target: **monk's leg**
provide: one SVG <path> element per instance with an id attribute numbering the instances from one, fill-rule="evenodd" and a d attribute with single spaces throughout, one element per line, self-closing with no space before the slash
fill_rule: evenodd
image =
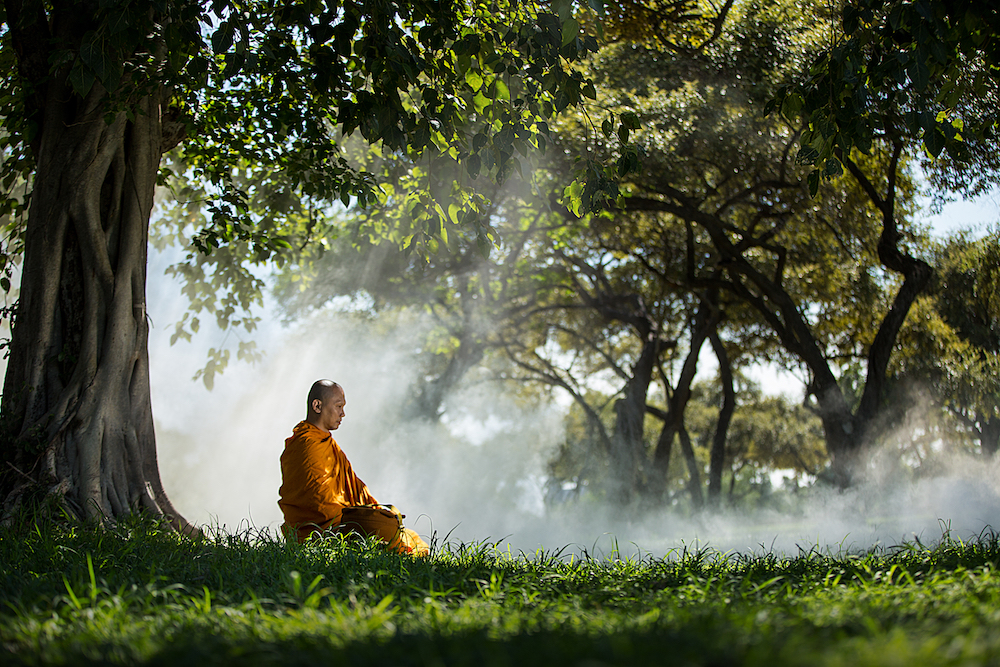
<path id="1" fill-rule="evenodd" d="M 377 536 L 388 545 L 390 549 L 398 553 L 419 555 L 423 556 L 429 554 L 429 546 L 413 531 L 402 527 L 402 517 L 395 509 L 358 507 L 350 508 L 350 512 L 345 511 L 346 516 L 338 530 L 346 532 L 353 532 L 366 536 Z"/>
<path id="2" fill-rule="evenodd" d="M 428 544 L 413 530 L 406 528 L 401 528 L 398 537 L 398 546 L 395 550 L 401 553 L 408 553 L 418 556 L 427 556 L 430 550 Z"/>

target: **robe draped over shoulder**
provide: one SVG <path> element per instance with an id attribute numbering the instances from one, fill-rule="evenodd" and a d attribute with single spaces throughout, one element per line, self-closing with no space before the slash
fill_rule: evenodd
<path id="1" fill-rule="evenodd" d="M 355 473 L 347 457 L 330 434 L 303 420 L 293 430 L 292 436 L 285 440 L 285 447 L 280 459 L 282 478 L 278 503 L 286 520 L 281 530 L 286 534 L 294 530 L 300 542 L 314 531 L 338 525 L 343 507 L 376 504 L 378 503 L 365 484 Z"/>

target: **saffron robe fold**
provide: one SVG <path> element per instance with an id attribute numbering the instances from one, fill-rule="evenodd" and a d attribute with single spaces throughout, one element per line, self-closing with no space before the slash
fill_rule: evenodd
<path id="1" fill-rule="evenodd" d="M 343 507 L 379 504 L 365 484 L 355 473 L 348 459 L 331 434 L 306 421 L 302 421 L 294 427 L 292 436 L 285 440 L 285 447 L 280 459 L 282 478 L 278 503 L 284 515 L 283 534 L 290 535 L 294 533 L 298 541 L 304 541 L 310 534 L 340 525 Z M 390 544 L 397 552 L 425 555 L 429 550 L 427 545 L 414 531 L 404 528 L 398 540 Z"/>

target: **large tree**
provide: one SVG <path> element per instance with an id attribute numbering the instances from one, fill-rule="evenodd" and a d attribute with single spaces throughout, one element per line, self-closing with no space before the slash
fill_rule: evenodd
<path id="1" fill-rule="evenodd" d="M 544 117 L 575 103 L 588 91 L 583 77 L 566 64 L 597 45 L 581 32 L 569 2 L 554 3 L 552 11 L 524 3 L 302 1 L 282 3 L 177 0 L 150 4 L 119 0 L 5 0 L 0 31 L 0 59 L 6 64 L 2 103 L 5 199 L 1 213 L 12 215 L 14 233 L 4 248 L 5 268 L 23 247 L 23 265 L 2 406 L 0 495 L 8 512 L 28 497 L 55 496 L 83 517 L 115 517 L 139 508 L 171 516 L 179 527 L 187 526 L 170 505 L 158 477 L 149 391 L 145 289 L 148 222 L 163 153 L 181 141 L 190 176 L 212 184 L 211 220 L 195 234 L 195 245 L 203 252 L 230 242 L 242 242 L 257 259 L 280 251 L 309 233 L 283 226 L 287 218 L 253 216 L 238 177 L 256 164 L 279 176 L 284 188 L 314 202 L 368 203 L 378 190 L 372 176 L 349 165 L 338 148 L 342 137 L 355 133 L 382 150 L 408 152 L 412 157 L 449 152 L 499 180 L 518 167 L 516 153 L 544 143 Z M 488 241 L 490 227 L 471 203 L 460 219 Z M 433 240 L 434 229 L 418 225 L 408 243 Z M 29 184 L 23 198 L 9 189 L 14 182 Z"/>

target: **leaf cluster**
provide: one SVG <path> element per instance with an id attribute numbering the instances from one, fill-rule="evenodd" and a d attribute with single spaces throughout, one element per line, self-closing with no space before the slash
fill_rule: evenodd
<path id="1" fill-rule="evenodd" d="M 956 164 L 968 163 L 994 143 L 997 121 L 994 101 L 998 92 L 1000 15 L 992 4 L 967 1 L 947 2 L 880 0 L 856 0 L 843 4 L 842 33 L 835 35 L 827 49 L 812 63 L 803 81 L 783 86 L 767 106 L 766 113 L 778 108 L 790 118 L 802 118 L 807 126 L 797 158 L 802 164 L 819 165 L 811 177 L 810 188 L 815 195 L 820 177 L 838 176 L 843 170 L 843 157 L 857 150 L 868 155 L 877 141 L 912 142 L 922 146 L 927 156 L 937 159 L 943 152 Z"/>

